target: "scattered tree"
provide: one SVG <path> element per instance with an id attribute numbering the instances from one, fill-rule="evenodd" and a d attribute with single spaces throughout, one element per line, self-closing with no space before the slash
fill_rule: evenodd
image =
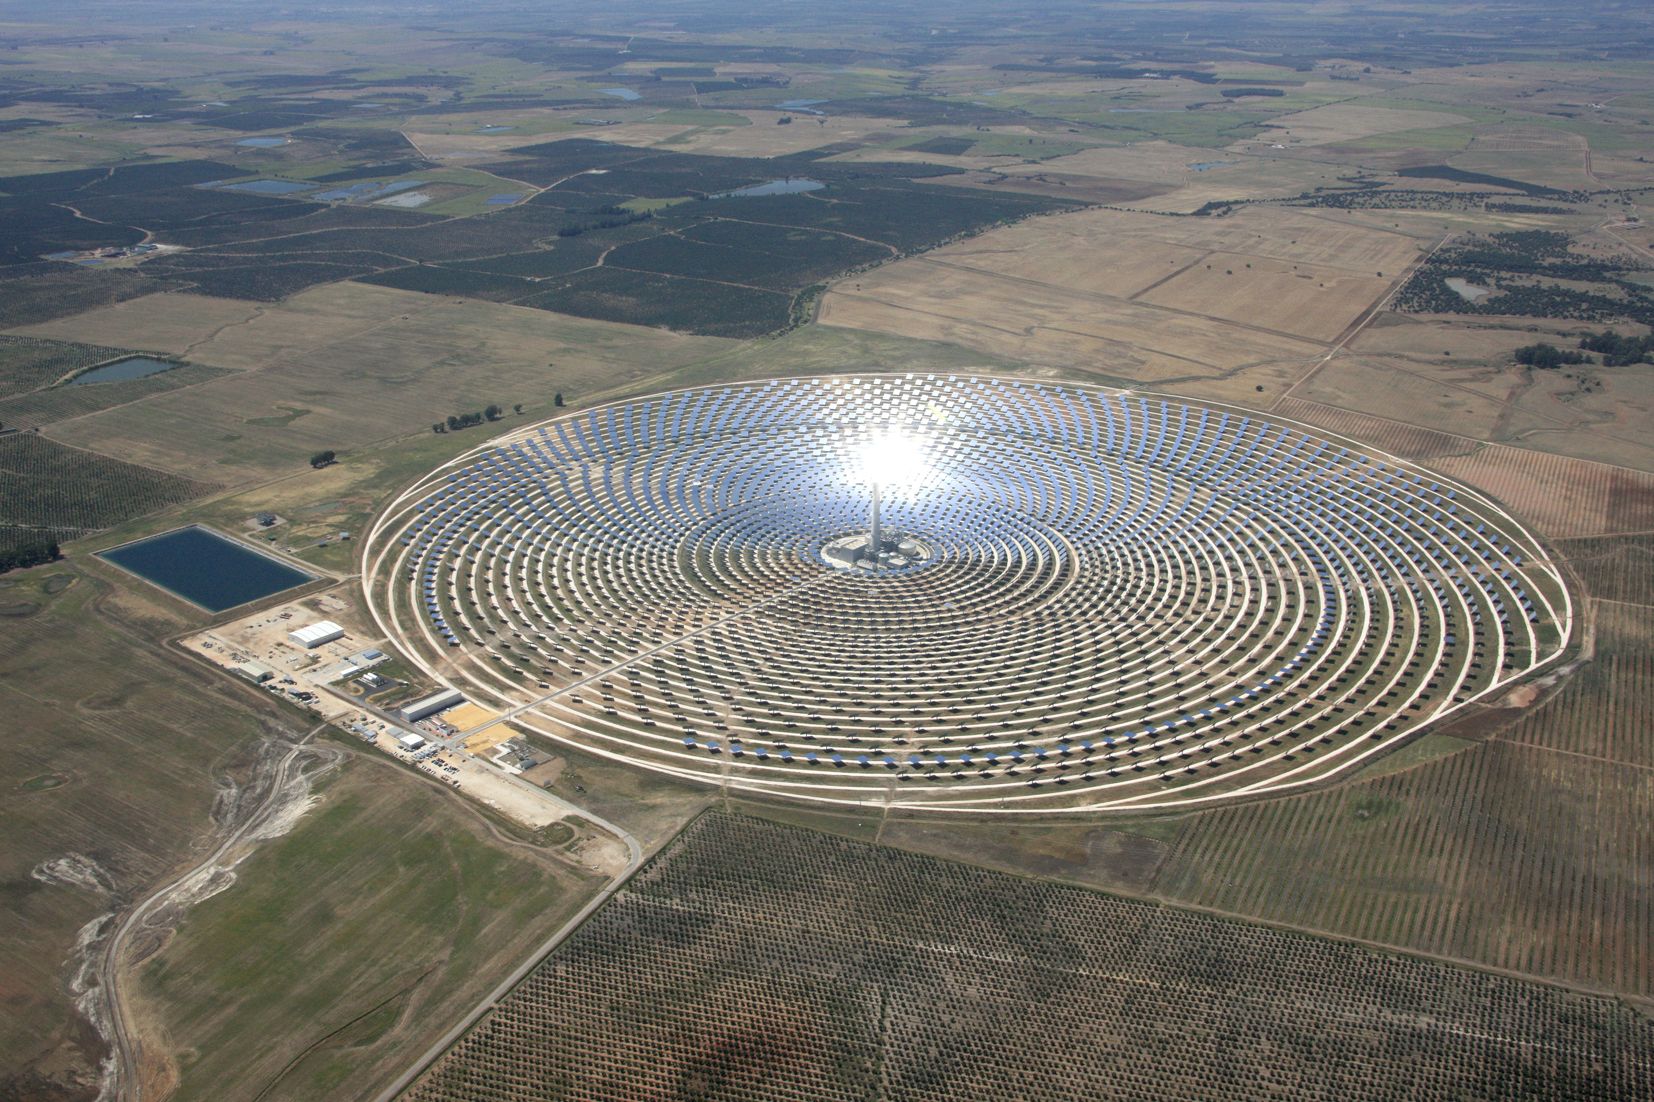
<path id="1" fill-rule="evenodd" d="M 447 432 L 447 426 L 441 422 L 432 423 L 432 429 L 433 433 L 441 434 Z"/>
<path id="2" fill-rule="evenodd" d="M 313 468 L 318 469 L 331 465 L 336 461 L 336 452 L 330 449 L 315 453 L 310 459 L 310 464 Z"/>
<path id="3" fill-rule="evenodd" d="M 1543 370 L 1552 370 L 1564 365 L 1579 364 L 1589 362 L 1587 357 L 1581 352 L 1573 350 L 1564 350 L 1545 343 L 1537 343 L 1516 349 L 1513 354 L 1514 362 Z"/>
<path id="4" fill-rule="evenodd" d="M 1601 353 L 1604 366 L 1625 366 L 1648 360 L 1654 360 L 1654 336 L 1643 337 L 1621 336 L 1612 329 L 1598 334 L 1589 334 L 1581 339 L 1579 347 L 1588 351 Z"/>
<path id="5" fill-rule="evenodd" d="M 513 413 L 520 415 L 523 411 L 523 403 L 515 403 L 513 407 Z"/>
<path id="6" fill-rule="evenodd" d="M 489 404 L 484 411 L 484 417 L 489 421 L 497 421 L 502 416 L 503 412 L 502 408 L 497 404 Z"/>
<path id="7" fill-rule="evenodd" d="M 0 549 L 0 573 L 15 569 L 28 567 L 56 561 L 62 557 L 58 543 L 54 540 L 47 540 L 22 545 L 8 549 Z"/>
<path id="8" fill-rule="evenodd" d="M 559 391 L 554 394 L 554 406 L 557 408 L 561 408 L 565 405 L 563 393 Z"/>

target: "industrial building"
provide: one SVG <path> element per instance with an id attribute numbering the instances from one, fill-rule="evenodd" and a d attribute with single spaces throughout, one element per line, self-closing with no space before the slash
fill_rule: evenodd
<path id="1" fill-rule="evenodd" d="M 407 705 L 401 709 L 402 718 L 409 722 L 414 722 L 428 717 L 464 702 L 465 698 L 459 690 L 448 689 Z"/>
<path id="2" fill-rule="evenodd" d="M 291 642 L 305 649 L 311 649 L 343 637 L 345 633 L 342 627 L 331 621 L 324 620 L 297 629 L 289 633 L 288 637 Z"/>
<path id="3" fill-rule="evenodd" d="M 235 673 L 256 684 L 262 684 L 269 681 L 274 677 L 275 671 L 269 667 L 255 661 L 249 660 L 237 663 L 232 667 Z"/>
<path id="4" fill-rule="evenodd" d="M 411 752 L 419 749 L 425 745 L 426 741 L 423 737 L 417 734 L 408 733 L 398 736 L 397 741 L 403 749 Z"/>

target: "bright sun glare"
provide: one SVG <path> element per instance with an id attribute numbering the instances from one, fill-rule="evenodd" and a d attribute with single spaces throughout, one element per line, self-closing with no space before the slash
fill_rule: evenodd
<path id="1" fill-rule="evenodd" d="M 910 484 L 921 480 L 927 466 L 924 450 L 919 440 L 896 427 L 889 427 L 870 439 L 860 449 L 860 471 L 863 479 L 883 485 Z"/>

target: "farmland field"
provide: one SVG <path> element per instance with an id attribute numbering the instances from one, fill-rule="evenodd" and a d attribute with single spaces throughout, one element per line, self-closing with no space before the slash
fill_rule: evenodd
<path id="1" fill-rule="evenodd" d="M 1418 250 L 1410 238 L 1298 212 L 1254 209 L 1220 221 L 1162 219 L 1135 213 L 1100 211 L 1046 218 L 995 231 L 838 283 L 822 304 L 822 323 L 954 341 L 970 348 L 1157 385 L 1211 380 L 1188 393 L 1235 399 L 1261 385 L 1274 397 L 1314 365 L 1321 350 L 1383 296 Z"/>
<path id="2" fill-rule="evenodd" d="M 1418 428 L 1403 422 L 1290 398 L 1279 403 L 1281 413 L 1421 460 L 1445 473 L 1479 487 L 1508 504 L 1552 538 L 1572 538 L 1645 530 L 1654 525 L 1654 473 L 1570 458 L 1530 449 L 1484 444 L 1470 437 Z"/>
<path id="3" fill-rule="evenodd" d="M 387 165 L 386 178 L 346 184 L 338 171 L 307 180 L 262 177 L 225 184 L 247 174 L 233 164 L 202 160 L 118 167 L 103 179 L 95 172 L 0 178 L 11 225 L 30 227 L 0 240 L 0 282 L 28 287 L 18 276 L 43 258 L 85 251 L 169 247 L 130 272 L 162 289 L 187 288 L 202 295 L 274 303 L 319 285 L 359 278 L 411 290 L 513 302 L 608 320 L 635 320 L 708 335 L 755 336 L 785 327 L 792 316 L 791 301 L 706 286 L 749 270 L 760 289 L 798 290 L 864 260 L 920 248 L 995 224 L 1074 205 L 1067 200 L 927 187 L 912 179 L 955 171 L 938 165 L 844 167 L 642 149 L 586 139 L 566 139 L 507 148 L 504 159 L 463 171 L 425 172 L 409 161 Z M 573 274 L 553 289 L 414 265 L 556 250 L 556 242 L 587 237 L 608 249 L 637 240 L 636 224 L 658 215 L 655 252 L 636 251 L 632 267 L 674 278 Z M 762 248 L 737 255 L 675 234 L 713 217 L 803 231 L 767 240 L 786 245 L 779 257 Z M 727 197 L 746 187 L 807 170 L 825 178 L 830 197 Z M 470 218 L 362 204 L 387 188 L 412 196 L 437 178 L 435 210 L 461 205 Z M 463 196 L 515 186 L 530 188 L 499 208 Z M 76 196 L 73 209 L 49 200 L 53 185 Z M 339 188 L 320 187 L 322 176 L 335 178 Z M 34 320 L 26 310 L 13 324 Z"/>
<path id="4" fill-rule="evenodd" d="M 6 835 L 0 907 L 9 936 L 0 940 L 0 961 L 14 1009 L 0 1019 L 0 1049 L 8 1053 L 14 1075 L 31 1066 L 92 1067 L 101 1055 L 99 1039 L 74 1019 L 61 973 L 82 927 L 182 861 L 201 832 L 211 829 L 222 784 L 249 781 L 261 739 L 296 737 L 303 719 L 219 680 L 190 682 L 171 657 L 144 638 L 172 624 L 140 595 L 111 594 L 106 583 L 78 568 L 58 566 L 0 588 L 0 607 L 34 611 L 6 617 L 0 637 L 0 695 L 7 717 L 8 796 L 0 807 Z M 70 882 L 36 874 L 47 862 L 66 859 Z"/>
<path id="5" fill-rule="evenodd" d="M 151 348 L 187 350 L 194 361 L 250 370 L 54 425 L 47 433 L 67 443 L 96 447 L 114 456 L 183 473 L 210 471 L 217 480 L 229 482 L 301 467 L 308 455 L 324 447 L 343 450 L 423 431 L 450 414 L 523 401 L 541 409 L 556 390 L 576 395 L 616 387 L 727 350 L 727 342 L 566 317 L 546 312 L 356 284 L 316 290 L 271 307 L 167 295 L 147 310 L 128 305 L 86 319 L 92 331 L 127 332 Z"/>
<path id="6" fill-rule="evenodd" d="M 1649 660 L 1654 628 L 1648 606 L 1604 602 L 1597 605 L 1596 657 L 1544 703 L 1486 741 L 1472 743 L 1447 757 L 1318 795 L 1195 816 L 1184 825 L 1152 889 L 1163 897 L 1294 924 L 1534 975 L 1647 997 L 1654 994 L 1654 966 L 1644 949 L 1654 934 L 1648 870 L 1654 839 L 1645 711 L 1654 688 Z"/>
<path id="7" fill-rule="evenodd" d="M 1643 535 L 1572 540 L 1559 542 L 1559 550 L 1591 594 L 1605 601 L 1637 603 L 1646 603 L 1650 580 L 1654 578 L 1654 537 Z"/>
<path id="8" fill-rule="evenodd" d="M 167 1008 L 156 1020 L 174 1051 L 191 1054 L 172 1068 L 179 1100 L 255 1093 L 271 1099 L 310 1099 L 359 1089 L 413 1058 L 434 1027 L 460 1012 L 478 973 L 526 952 L 540 924 L 553 926 L 595 891 L 595 878 L 549 846 L 503 844 L 489 832 L 490 823 L 436 787 L 412 783 L 372 758 L 353 761 L 319 793 L 323 804 L 292 832 L 241 866 L 238 886 L 196 907 L 173 940 L 142 967 L 139 995 Z M 426 946 L 439 941 L 454 946 L 441 963 L 425 959 Z M 312 1024 L 298 1033 L 282 1027 L 299 1018 Z"/>
<path id="9" fill-rule="evenodd" d="M 1573 355 L 1611 328 L 1635 348 L 1654 320 L 1654 8 L 1587 0 L 1583 5 L 559 5 L 555 21 L 484 4 L 403 10 L 352 2 L 278 15 L 248 4 L 16 5 L 0 37 L 0 696 L 8 798 L 0 800 L 0 1100 L 377 1099 L 513 972 L 538 968 L 410 1096 L 485 1099 L 1654 1098 L 1654 363 Z M 282 614 L 340 618 L 356 647 L 396 647 L 350 603 L 386 502 L 461 454 L 559 415 L 677 388 L 832 374 L 989 376 L 1101 384 L 1292 422 L 1412 461 L 1508 512 L 1567 578 L 1575 629 L 1564 654 L 1336 783 L 1219 810 L 953 819 L 866 805 L 843 814 L 734 794 L 727 780 L 759 770 L 719 747 L 724 793 L 639 769 L 553 727 L 462 761 L 517 795 L 595 818 L 527 831 L 432 761 L 392 760 L 368 700 L 398 704 L 463 667 L 446 647 L 427 671 L 394 652 L 385 696 L 340 674 L 348 652 L 288 653 Z M 243 611 L 273 642 L 247 653 L 171 642 L 230 632 L 96 554 L 179 525 L 204 524 L 304 562 L 319 576 L 296 607 Z M 213 852 L 275 793 L 292 799 L 186 894 L 146 914 L 152 896 Z M 607 880 L 564 835 L 633 837 L 645 855 L 669 847 L 630 882 Z M 653 617 L 662 559 L 587 577 Z M 60 385 L 85 367 L 139 353 L 181 365 L 143 379 Z M 1144 569 L 1120 577 L 1177 591 L 1139 520 L 1114 531 Z M 542 964 L 529 958 L 600 887 L 620 892 Z M 471 605 L 510 600 L 523 570 L 470 575 Z M 1476 585 L 1478 568 L 1452 564 L 1407 593 Z M 990 474 L 1036 493 L 1058 470 L 1015 464 Z M 282 669 L 265 691 L 199 661 Z M 62 542 L 63 560 L 25 566 L 13 548 Z M 583 518 L 550 524 L 553 547 L 584 538 Z"/>
<path id="10" fill-rule="evenodd" d="M 1175 313 L 1132 300 L 1084 293 L 1053 282 L 1030 282 L 950 265 L 945 258 L 928 256 L 881 268 L 829 293 L 821 313 L 822 324 L 955 342 L 976 351 L 1119 380 L 1156 384 L 1206 378 L 1231 378 L 1252 367 L 1263 369 L 1277 384 L 1294 379 L 1312 364 L 1320 346 L 1291 334 L 1238 326 L 1196 314 Z"/>
<path id="11" fill-rule="evenodd" d="M 477 1098 L 714 1097 L 729 1099 L 940 1098 L 1232 1098 L 1239 1085 L 1267 1081 L 1284 1096 L 1618 1098 L 1654 1089 L 1649 1022 L 1613 1001 L 1176 909 L 1042 884 L 740 817 L 705 814 L 500 1004 L 405 1095 L 416 1102 Z M 1030 1021 L 1051 1045 L 1027 1043 Z"/>
<path id="12" fill-rule="evenodd" d="M 211 485 L 65 445 L 32 433 L 0 438 L 0 524 L 27 526 L 77 535 L 109 527 L 153 511 L 197 497 L 211 489 Z"/>

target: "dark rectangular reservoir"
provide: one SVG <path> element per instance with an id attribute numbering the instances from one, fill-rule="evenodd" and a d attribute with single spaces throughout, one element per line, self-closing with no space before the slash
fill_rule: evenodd
<path id="1" fill-rule="evenodd" d="M 188 526 L 98 553 L 100 557 L 208 611 L 217 613 L 311 581 L 314 576 L 240 543 L 198 526 Z"/>

